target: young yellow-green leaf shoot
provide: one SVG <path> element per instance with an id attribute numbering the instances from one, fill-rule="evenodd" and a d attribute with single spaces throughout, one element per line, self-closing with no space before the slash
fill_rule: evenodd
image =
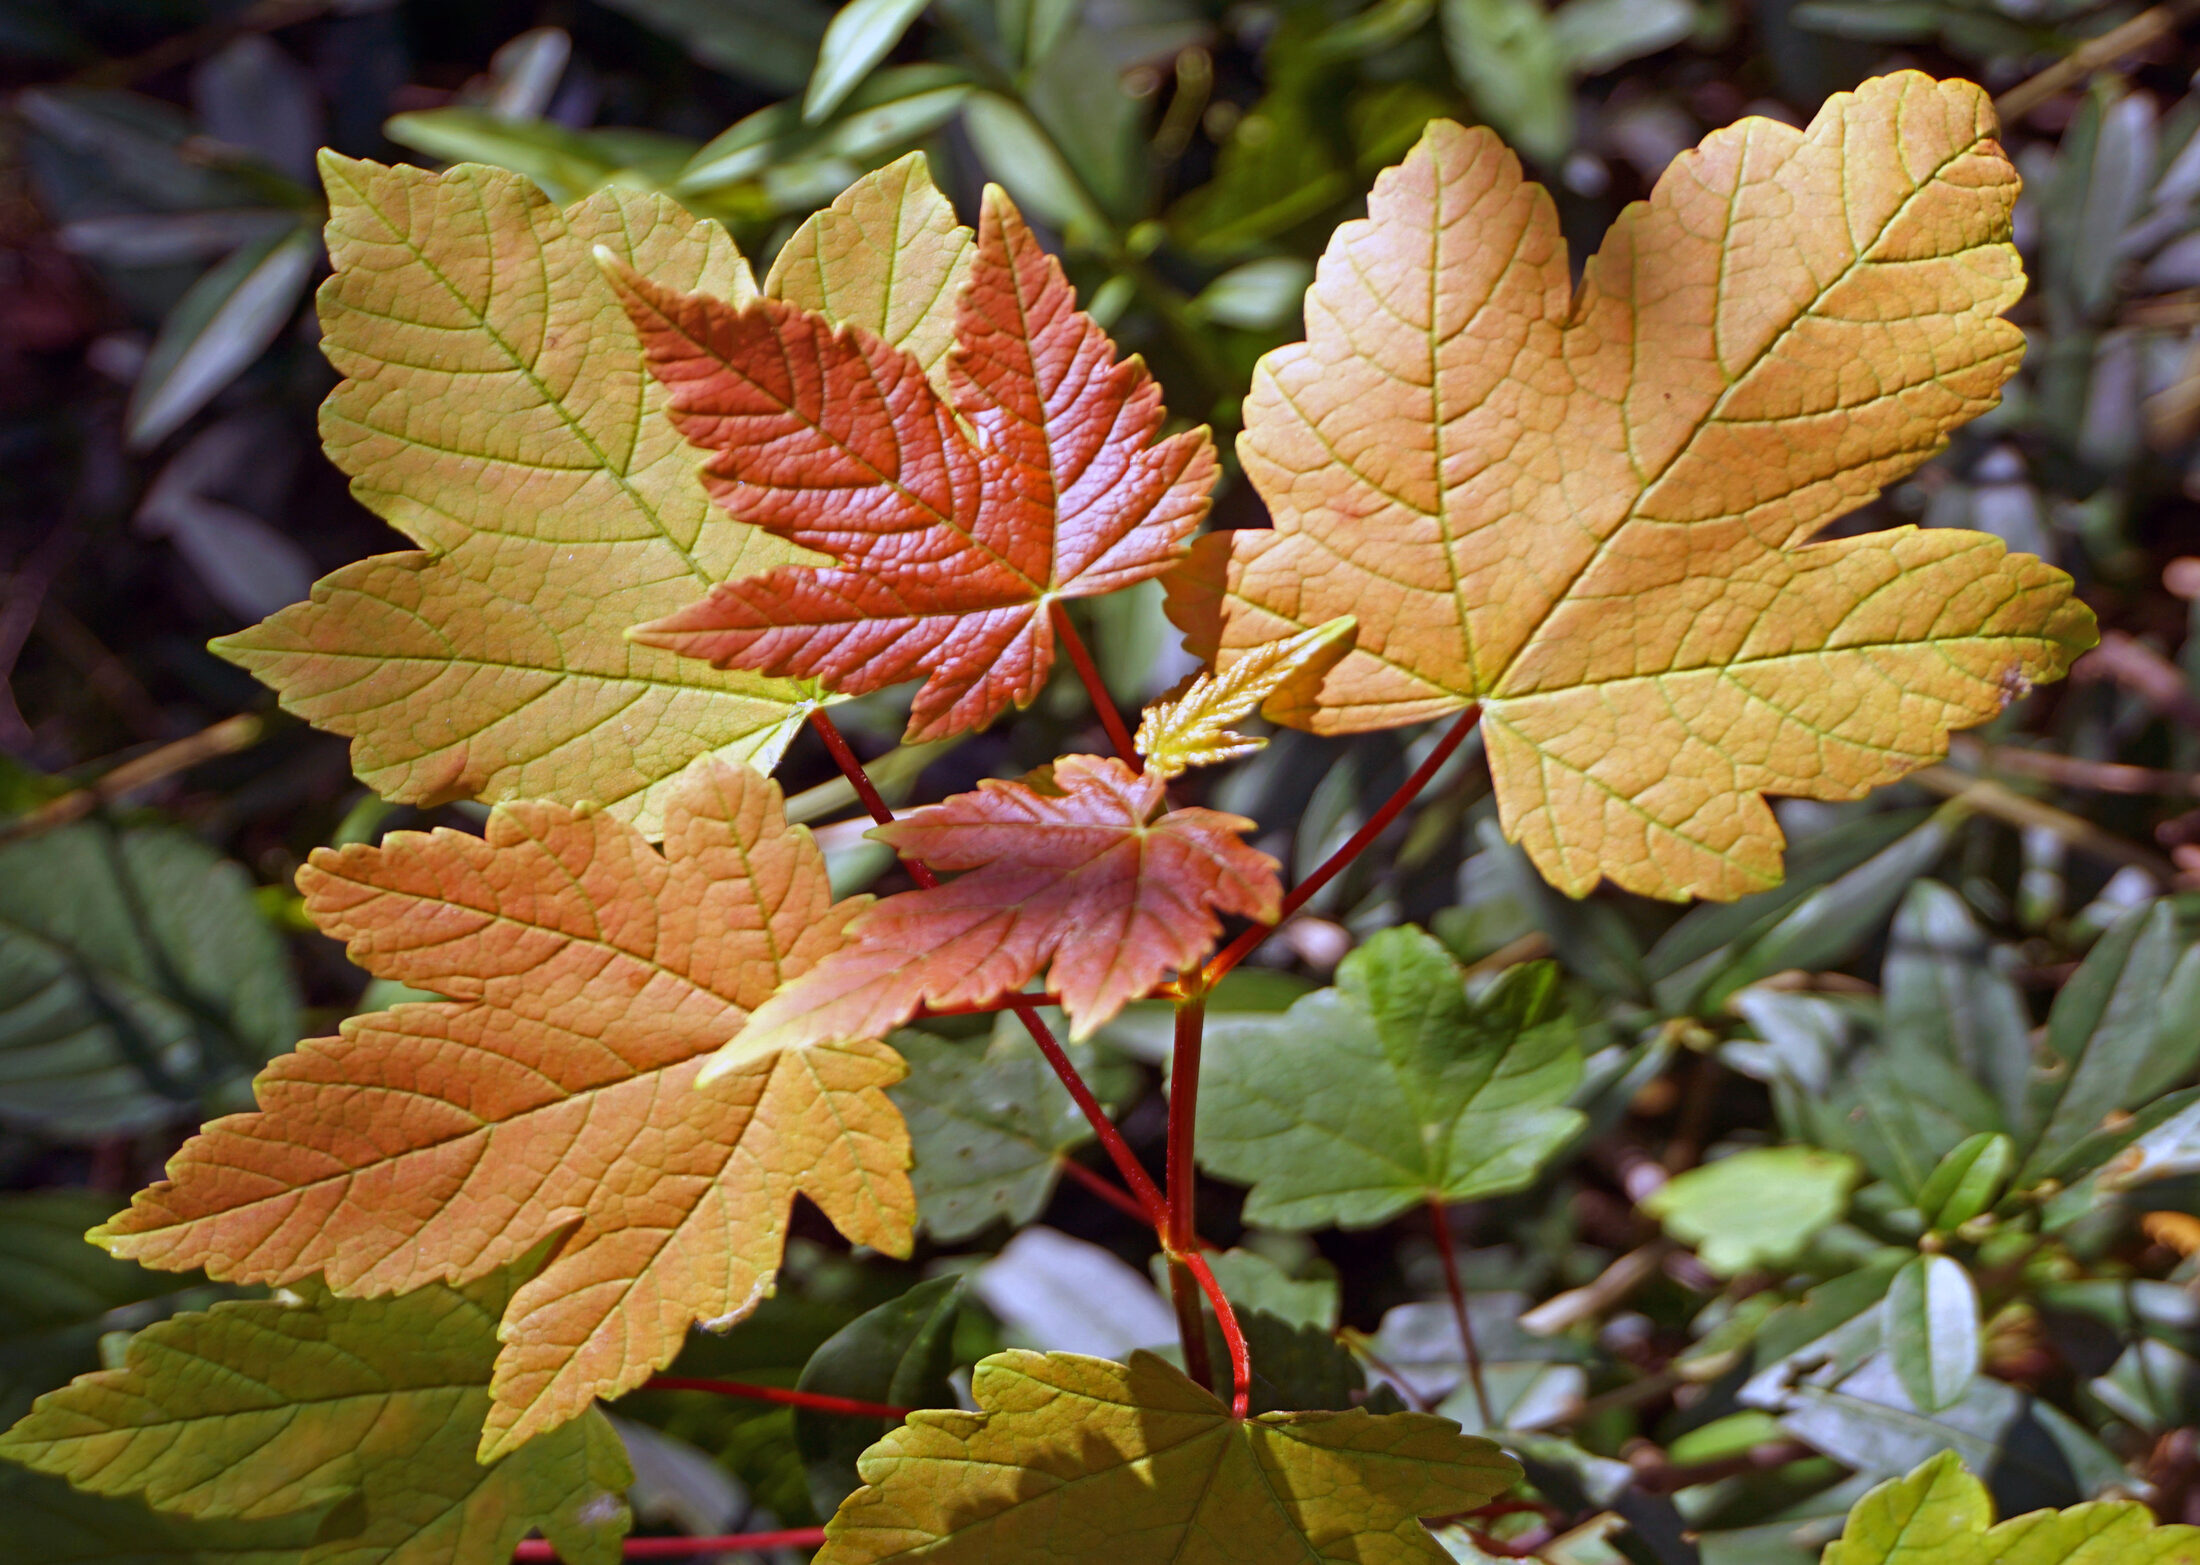
<path id="1" fill-rule="evenodd" d="M 1134 742 L 1148 772 L 1169 779 L 1192 767 L 1219 764 L 1263 749 L 1267 740 L 1233 733 L 1228 727 L 1300 680 L 1312 686 L 1348 651 L 1357 622 L 1345 615 L 1326 624 L 1285 638 L 1236 660 L 1223 672 L 1206 671 L 1196 676 L 1179 693 L 1146 708 Z"/>
<path id="2" fill-rule="evenodd" d="M 2065 574 L 1976 531 L 1905 528 L 1813 543 L 1811 537 L 1940 449 L 1952 429 L 1992 407 L 2022 352 L 2023 334 L 2001 318 L 2024 287 L 2009 225 L 2018 185 L 1980 88 L 1905 72 L 1830 98 L 1807 130 L 1745 118 L 1672 163 L 1649 199 L 1624 211 L 1574 289 L 1553 204 L 1491 132 L 1435 121 L 1406 161 L 1377 180 L 1365 218 L 1337 230 L 1306 300 L 1308 339 L 1264 358 L 1247 401 L 1240 454 L 1276 525 L 1207 535 L 1170 581 L 1170 610 L 1194 651 L 1225 668 L 1281 637 L 1349 612 L 1360 622 L 1355 646 L 1310 697 L 1269 703 L 1268 716 L 1327 734 L 1387 728 L 1479 706 L 1502 826 L 1555 885 L 1578 896 L 1605 878 L 1647 896 L 1732 898 L 1778 882 L 1783 841 L 1765 794 L 1850 800 L 1944 754 L 1948 730 L 1987 720 L 2034 682 L 2058 677 L 2096 635 Z"/>
<path id="3" fill-rule="evenodd" d="M 2041 1510 L 1994 1525 L 1994 1508 L 1984 1484 L 1964 1471 L 1959 1458 L 1951 1452 L 1938 1455 L 1908 1475 L 1873 1488 L 1851 1511 L 1841 1538 L 1826 1548 L 1823 1565 L 2200 1565 L 2200 1527 L 2155 1525 L 2148 1507 L 2133 1501 L 2090 1502 L 2058 1511 Z"/>

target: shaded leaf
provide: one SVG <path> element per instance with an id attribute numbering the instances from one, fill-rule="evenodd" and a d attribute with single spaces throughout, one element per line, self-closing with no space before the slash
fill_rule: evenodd
<path id="1" fill-rule="evenodd" d="M 417 1562 L 506 1557 L 526 1530 L 539 1527 L 574 1565 L 617 1560 L 630 1472 L 615 1433 L 595 1410 L 492 1467 L 479 1465 L 472 1454 L 490 1404 L 487 1383 L 499 1319 L 516 1281 L 506 1272 L 458 1289 L 434 1284 L 396 1299 L 341 1301 L 311 1283 L 290 1298 L 225 1304 L 151 1326 L 131 1339 L 125 1367 L 88 1375 L 46 1397 L 0 1441 L 0 1454 L 99 1495 L 135 1495 L 160 1510 L 198 1518 L 275 1519 L 356 1500 L 365 1526 L 328 1558 Z"/>
<path id="2" fill-rule="evenodd" d="M 858 1565 L 919 1551 L 936 1561 L 997 1561 L 1027 1553 L 1070 1562 L 1162 1558 L 1189 1565 L 1336 1554 L 1342 1548 L 1367 1565 L 1446 1559 L 1415 1518 L 1473 1509 L 1510 1487 L 1520 1469 L 1491 1443 L 1461 1436 L 1445 1421 L 1417 1414 L 1372 1415 L 1364 1411 L 1267 1414 L 1240 1424 L 1218 1400 L 1154 1357 L 1138 1353 L 1127 1366 L 1069 1355 L 1010 1352 L 980 1363 L 972 1386 L 981 1412 L 921 1412 L 867 1453 L 860 1465 L 865 1482 L 829 1523 L 820 1565 Z"/>
<path id="3" fill-rule="evenodd" d="M 1055 761 L 1048 793 L 1021 782 L 987 780 L 976 790 L 912 812 L 869 834 L 957 879 L 890 897 L 855 917 L 842 950 L 775 994 L 710 1068 L 729 1071 L 778 1049 L 798 1049 L 837 1038 L 878 1037 L 909 1019 L 919 1006 L 982 1005 L 1017 991 L 1042 972 L 1072 1021 L 1072 1038 L 1084 1038 L 1173 969 L 1189 969 L 1207 953 L 1219 932 L 1222 911 L 1273 923 L 1281 901 L 1275 863 L 1239 840 L 1253 822 L 1201 808 L 1166 810 L 1163 780 L 1133 774 L 1117 760 L 1073 755 Z"/>
<path id="4" fill-rule="evenodd" d="M 1994 950 L 1957 893 L 1931 880 L 1912 885 L 1895 921 L 1882 975 L 1886 1035 L 1894 1049 L 1932 1049 L 1988 1088 L 2012 1127 L 2021 1123 L 2025 1088 L 2031 1065 L 2030 1018 L 2015 985 L 1997 965 Z"/>
<path id="5" fill-rule="evenodd" d="M 1235 662 L 1225 673 L 1202 672 L 1179 695 L 1147 707 L 1134 740 L 1137 752 L 1146 759 L 1145 771 L 1167 779 L 1195 766 L 1218 764 L 1263 749 L 1267 741 L 1230 732 L 1228 725 L 1242 719 L 1293 681 L 1316 681 L 1347 651 L 1356 620 L 1343 616 L 1320 627 L 1290 636 Z"/>
<path id="6" fill-rule="evenodd" d="M 2146 1506 L 2132 1501 L 2090 1503 L 2059 1512 L 2035 1511 L 1994 1526 L 1994 1507 L 1983 1484 L 1965 1472 L 1959 1454 L 1950 1451 L 1934 1457 L 1912 1473 L 1871 1490 L 1854 1508 L 1840 1539 L 1826 1548 L 1824 1565 L 1985 1565 L 2022 1560 L 2023 1565 L 2189 1565 L 2200 1560 L 2200 1527 L 2156 1525 Z"/>
<path id="7" fill-rule="evenodd" d="M 478 1277 L 565 1232 L 556 1256 L 512 1297 L 483 1450 L 493 1456 L 642 1381 L 676 1355 L 692 1321 L 730 1324 L 770 1289 L 793 1196 L 804 1191 L 855 1241 L 906 1254 L 913 1220 L 905 1127 L 884 1093 L 902 1067 L 882 1043 L 836 1044 L 735 1069 L 708 1093 L 694 1086 L 703 1063 L 787 975 L 802 972 L 838 942 L 821 858 L 806 830 L 784 827 L 777 787 L 745 768 L 702 762 L 668 802 L 664 857 L 609 814 L 533 802 L 498 807 L 484 840 L 449 831 L 390 834 L 380 845 L 318 851 L 301 877 L 310 915 L 370 971 L 454 998 L 351 1019 L 339 1038 L 310 1041 L 259 1079 L 260 1112 L 215 1121 L 180 1151 L 167 1175 L 96 1235 L 109 1249 L 159 1267 L 202 1266 L 218 1278 L 283 1284 L 319 1271 L 341 1293 L 383 1293 Z"/>
<path id="8" fill-rule="evenodd" d="M 915 357 L 863 332 L 837 332 L 825 318 L 769 299 L 750 305 L 677 290 L 623 269 L 615 274 L 679 429 L 708 452 L 703 482 L 726 511 L 792 543 L 834 555 L 833 567 L 789 566 L 720 583 L 706 599 L 636 632 L 641 642 L 728 665 L 819 680 L 851 696 L 923 676 L 907 728 L 912 743 L 978 727 L 1035 697 L 1054 661 L 1050 602 L 1105 593 L 1155 575 L 1177 556 L 1206 510 L 1216 459 L 1204 429 L 1162 439 L 1159 389 L 1137 360 L 1117 362 L 1106 334 L 1080 311 L 1057 262 L 1043 251 L 1002 194 L 990 193 L 957 319 L 951 402 L 932 387 Z"/>
<path id="9" fill-rule="evenodd" d="M 1639 1203 L 1644 1211 L 1659 1220 L 1674 1237 L 1696 1246 L 1705 1267 L 1727 1277 L 1795 1259 L 1814 1234 L 1842 1215 L 1859 1171 L 1853 1159 L 1810 1147 L 1788 1146 L 1745 1150 L 1676 1176 Z"/>
<path id="10" fill-rule="evenodd" d="M 1916 1205 L 1930 1229 L 1951 1230 L 1990 1209 L 1999 1198 L 2016 1164 L 2016 1145 L 2007 1135 L 1981 1132 L 1949 1150 L 1917 1193 Z"/>
<path id="11" fill-rule="evenodd" d="M 832 14 L 816 0 L 602 0 L 607 6 L 679 41 L 697 61 L 780 92 L 799 90 L 810 73 Z"/>
<path id="12" fill-rule="evenodd" d="M 1562 156 L 1572 142 L 1574 107 L 1569 76 L 1569 48 L 1546 8 L 1535 0 L 1441 0 L 1440 13 L 1444 46 L 1456 77 L 1472 98 L 1479 114 L 1511 143 L 1536 162 L 1548 164 Z"/>
<path id="13" fill-rule="evenodd" d="M 960 1277 L 943 1277 L 920 1283 L 899 1297 L 870 1310 L 822 1344 L 805 1367 L 798 1383 L 801 1390 L 900 1407 L 953 1407 L 956 1399 L 947 1377 L 953 1366 L 953 1333 L 965 1284 Z M 830 1516 L 860 1482 L 856 1467 L 862 1452 L 892 1430 L 893 1421 L 797 1408 L 793 1418 L 795 1437 L 806 1467 L 813 1505 L 820 1516 Z"/>
<path id="14" fill-rule="evenodd" d="M 93 1136 L 145 1128 L 184 1117 L 296 1041 L 298 998 L 281 940 L 258 914 L 247 874 L 187 833 L 161 825 L 122 829 L 90 820 L 0 845 L 0 1122 L 67 1136 Z"/>
<path id="15" fill-rule="evenodd" d="M 889 55 L 926 5 L 926 0 L 846 0 L 825 31 L 803 101 L 804 121 L 815 123 L 831 114 L 879 62 Z"/>
<path id="16" fill-rule="evenodd" d="M 1481 1000 L 1470 999 L 1459 967 L 1435 939 L 1409 925 L 1378 934 L 1343 960 L 1336 987 L 1302 998 L 1280 1017 L 1228 1016 L 1210 1020 L 1202 1067 L 1200 1160 L 1212 1173 L 1252 1186 L 1244 1211 L 1248 1222 L 1287 1228 L 1371 1225 L 1429 1200 L 1456 1201 L 1521 1189 L 1584 1123 L 1581 1113 L 1563 1105 L 1581 1076 L 1574 1027 L 1561 1008 L 1556 969 L 1546 962 L 1515 968 Z"/>
<path id="17" fill-rule="evenodd" d="M 356 1522 L 342 1507 L 259 1522 L 197 1520 L 155 1511 L 134 1500 L 89 1494 L 58 1480 L 11 1464 L 0 1464 L 0 1515 L 7 1517 L 9 1541 L 39 1565 L 339 1565 L 375 1565 L 392 1557 L 390 1551 L 353 1546 L 346 1540 L 320 1542 L 326 1532 L 341 1533 Z"/>
<path id="18" fill-rule="evenodd" d="M 1979 88 L 1908 73 L 1830 99 L 1806 132 L 1750 118 L 1713 135 L 1615 223 L 1576 296 L 1553 208 L 1492 134 L 1436 122 L 1404 165 L 1377 181 L 1368 219 L 1339 229 L 1308 299 L 1309 341 L 1266 357 L 1247 401 L 1243 459 L 1277 526 L 1209 535 L 1170 579 L 1172 617 L 1220 664 L 1349 609 L 1361 622 L 1356 646 L 1310 702 L 1269 709 L 1272 718 L 1329 733 L 1393 727 L 1479 704 L 1502 823 L 1557 886 L 1579 895 L 1606 877 L 1645 895 L 1734 897 L 1778 881 L 1781 837 L 1763 793 L 1850 799 L 1942 754 L 1947 730 L 1989 718 L 2032 681 L 2056 677 L 2095 634 L 2065 575 L 1980 533 L 1903 529 L 1806 545 L 1805 540 L 1935 450 L 1951 428 L 1991 406 L 2023 343 L 2018 329 L 1995 319 L 2022 287 L 2008 219 L 2017 187 Z"/>
<path id="19" fill-rule="evenodd" d="M 156 445 L 181 426 L 258 358 L 291 319 L 320 260 L 320 248 L 311 229 L 289 228 L 245 245 L 204 274 L 168 315 L 135 384 L 125 422 L 130 446 L 141 450 Z"/>
<path id="20" fill-rule="evenodd" d="M 632 369 L 636 338 L 589 257 L 599 243 L 664 278 L 746 299 L 754 292 L 748 268 L 720 227 L 692 219 L 667 198 L 609 190 L 560 212 L 524 177 L 467 164 L 439 175 L 324 155 L 335 276 L 321 294 L 325 352 L 346 377 L 322 408 L 322 439 L 361 501 L 423 547 L 355 562 L 318 583 L 312 598 L 215 647 L 277 688 L 288 710 L 353 739 L 353 769 L 384 799 L 425 804 L 460 797 L 590 799 L 655 830 L 672 777 L 701 752 L 771 766 L 814 698 L 792 684 L 717 672 L 627 642 L 628 626 L 676 606 L 721 577 L 788 559 L 793 551 L 763 533 L 729 524 L 712 510 L 677 434 L 661 419 L 662 390 Z"/>
<path id="21" fill-rule="evenodd" d="M 1920 1255 L 1895 1274 L 1882 1307 L 1890 1362 L 1911 1402 L 1922 1412 L 1937 1413 L 1958 1403 L 1978 1370 L 1982 1336 L 1977 1289 L 1964 1265 L 1947 1255 Z"/>

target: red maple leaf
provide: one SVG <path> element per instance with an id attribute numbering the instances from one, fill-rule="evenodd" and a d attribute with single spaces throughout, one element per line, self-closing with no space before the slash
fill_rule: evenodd
<path id="1" fill-rule="evenodd" d="M 728 513 L 840 562 L 830 566 L 787 566 L 717 585 L 703 601 L 632 633 L 635 639 L 728 666 L 817 680 L 852 695 L 923 676 L 907 732 L 912 742 L 970 730 L 1035 697 L 1054 662 L 1053 601 L 1108 593 L 1158 573 L 1181 555 L 1207 508 L 1217 459 L 1205 428 L 1157 440 L 1164 414 L 1158 388 L 1138 358 L 1117 362 L 1110 338 L 1076 306 L 1068 281 L 997 188 L 988 188 L 970 281 L 960 300 L 944 398 L 916 358 L 865 330 L 768 298 L 741 307 L 662 286 L 609 262 L 654 372 L 671 390 L 671 417 L 691 442 L 709 451 L 703 482 Z"/>
<path id="2" fill-rule="evenodd" d="M 1085 1037 L 1173 969 L 1184 970 L 1203 958 L 1220 931 L 1220 911 L 1273 922 L 1281 911 L 1277 864 L 1240 840 L 1253 821 L 1200 807 L 1161 811 L 1165 786 L 1160 776 L 1135 774 L 1117 760 L 1077 754 L 1054 762 L 1052 792 L 1018 781 L 987 780 L 976 790 L 914 812 L 870 834 L 940 871 L 965 871 L 951 882 L 886 898 L 850 923 L 841 949 L 778 990 L 704 1072 L 706 1077 L 743 1067 L 770 1052 L 838 1040 L 878 1038 L 909 1019 L 920 1006 L 981 1005 L 1020 989 L 1050 963 L 1048 982 L 1073 1020 L 1073 1036 Z"/>

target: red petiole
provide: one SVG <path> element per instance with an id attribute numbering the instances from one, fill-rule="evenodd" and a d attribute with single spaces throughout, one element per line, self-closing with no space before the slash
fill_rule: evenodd
<path id="1" fill-rule="evenodd" d="M 824 1394 L 722 1379 L 658 1376 L 647 1382 L 645 1389 L 665 1391 L 699 1391 L 849 1416 L 876 1417 L 897 1420 L 904 1418 L 912 1409 Z"/>

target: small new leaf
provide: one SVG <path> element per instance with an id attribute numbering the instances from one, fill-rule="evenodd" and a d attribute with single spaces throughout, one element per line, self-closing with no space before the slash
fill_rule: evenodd
<path id="1" fill-rule="evenodd" d="M 610 267 L 680 431 L 708 453 L 703 483 L 729 514 L 838 563 L 733 573 L 698 603 L 635 631 L 636 641 L 726 666 L 816 680 L 852 696 L 922 676 L 906 735 L 912 743 L 967 731 L 1035 698 L 1054 662 L 1053 601 L 1109 593 L 1156 574 L 1180 556 L 1207 507 L 1216 456 L 1204 428 L 1162 439 L 1160 390 L 1138 359 L 1117 362 L 1106 332 L 1077 309 L 1067 280 L 998 189 L 989 188 L 941 395 L 914 354 L 871 333 L 774 300 L 729 300 L 665 285 L 638 268 Z"/>
<path id="2" fill-rule="evenodd" d="M 1200 807 L 1166 811 L 1163 779 L 1134 773 L 1114 759 L 1072 754 L 1054 762 L 1050 792 L 1021 781 L 993 780 L 869 833 L 938 870 L 962 873 L 944 885 L 889 896 L 850 922 L 844 947 L 772 996 L 705 1072 L 706 1082 L 782 1050 L 798 1050 L 840 1038 L 878 1038 L 912 1018 L 919 1006 L 977 1006 L 1016 992 L 1043 970 L 1081 1040 L 1173 970 L 1188 969 L 1207 953 L 1219 932 L 1221 911 L 1273 923 L 1281 911 L 1277 864 L 1240 840 L 1254 822 Z"/>
<path id="3" fill-rule="evenodd" d="M 1511 1487 L 1521 1469 L 1489 1441 L 1463 1436 L 1450 1421 L 1413 1413 L 1309 1412 L 1265 1414 L 1240 1423 L 1218 1399 L 1157 1358 L 1136 1353 L 1128 1366 L 1074 1355 L 1016 1351 L 983 1360 L 972 1381 L 980 1412 L 920 1411 L 870 1450 L 858 1464 L 866 1486 L 847 1499 L 830 1523 L 819 1565 L 864 1565 L 919 1556 L 938 1565 L 1031 1559 L 1109 1565 L 1165 1559 L 1175 1565 L 1229 1565 L 1297 1559 L 1350 1559 L 1364 1565 L 1439 1565 L 1448 1558 L 1417 1519 L 1474 1509 Z"/>
<path id="4" fill-rule="evenodd" d="M 1171 779 L 1191 767 L 1218 764 L 1263 749 L 1267 740 L 1238 734 L 1227 728 L 1297 681 L 1314 685 L 1348 650 L 1357 622 L 1349 614 L 1274 643 L 1235 661 L 1224 672 L 1201 672 L 1177 695 L 1147 707 L 1135 738 L 1136 752 L 1146 759 L 1146 771 Z"/>
<path id="5" fill-rule="evenodd" d="M 2090 1502 L 2061 1511 L 2041 1510 L 1994 1525 L 1994 1508 L 1984 1485 L 1965 1471 L 1958 1457 L 1951 1452 L 1937 1456 L 1905 1477 L 1872 1488 L 1851 1511 L 1841 1538 L 1826 1548 L 1823 1565 L 2041 1565 L 2200 1565 L 2200 1527 L 2155 1525 L 2147 1506 L 2131 1501 Z"/>
<path id="6" fill-rule="evenodd" d="M 1245 1210 L 1249 1223 L 1289 1228 L 1372 1225 L 1428 1200 L 1453 1202 L 1520 1189 L 1532 1181 L 1545 1160 L 1583 1127 L 1583 1116 L 1563 1104 L 1581 1076 L 1573 1025 L 1561 1012 L 1555 967 L 1545 962 L 1516 968 L 1479 1002 L 1469 998 L 1459 966 L 1432 936 L 1410 926 L 1382 932 L 1345 958 L 1335 987 L 1301 998 L 1282 1016 L 1227 1015 L 1210 1018 L 1202 1072 L 1200 1160 L 1211 1172 L 1252 1186 Z"/>
<path id="7" fill-rule="evenodd" d="M 770 1290 L 794 1194 L 807 1193 L 852 1241 L 906 1255 L 914 1231 L 907 1128 L 883 1090 L 902 1076 L 901 1060 L 882 1043 L 837 1043 L 724 1072 L 714 1090 L 695 1089 L 700 1068 L 785 977 L 802 973 L 836 945 L 849 905 L 832 909 L 822 857 L 806 830 L 785 826 L 777 786 L 746 768 L 702 761 L 669 798 L 664 855 L 610 815 L 537 801 L 498 807 L 483 839 L 449 831 L 391 834 L 381 846 L 319 851 L 300 877 L 310 915 L 372 973 L 454 998 L 351 1019 L 339 1038 L 308 1041 L 258 1078 L 259 1111 L 216 1120 L 183 1147 L 160 1182 L 93 1236 L 115 1252 L 161 1268 L 201 1266 L 218 1279 L 281 1284 L 321 1271 L 341 1294 L 383 1293 L 479 1277 L 562 1231 L 556 1256 L 511 1299 L 483 1449 L 493 1456 L 642 1381 L 676 1355 L 692 1322 L 732 1323 Z"/>
<path id="8" fill-rule="evenodd" d="M 224 1304 L 155 1324 L 130 1339 L 125 1367 L 90 1374 L 47 1396 L 0 1441 L 0 1454 L 95 1494 L 134 1496 L 162 1511 L 197 1518 L 249 1521 L 285 1517 L 351 1500 L 364 1515 L 359 1530 L 294 1558 L 392 1565 L 436 1565 L 456 1559 L 506 1559 L 525 1532 L 538 1527 L 573 1565 L 608 1565 L 619 1558 L 630 1472 L 618 1437 L 595 1409 L 492 1467 L 476 1463 L 500 1318 L 518 1279 L 507 1271 L 458 1289 L 435 1284 L 394 1299 L 344 1301 L 309 1283 L 287 1298 Z"/>
<path id="9" fill-rule="evenodd" d="M 2066 575 L 1979 532 L 1911 528 L 1807 541 L 1941 448 L 1952 428 L 1992 407 L 2023 348 L 2023 333 L 2000 318 L 2024 286 L 2010 225 L 2018 185 L 1981 88 L 1904 72 L 1830 98 L 1806 131 L 1750 117 L 1712 135 L 1618 218 L 1575 289 L 1554 206 L 1492 132 L 1435 121 L 1406 161 L 1377 180 L 1365 218 L 1337 230 L 1307 298 L 1308 340 L 1265 357 L 1246 401 L 1241 456 L 1276 525 L 1207 535 L 1169 583 L 1171 616 L 1219 667 L 1344 611 L 1359 618 L 1356 645 L 1312 694 L 1269 703 L 1269 717 L 1329 734 L 1387 728 L 1478 706 L 1502 825 L 1556 886 L 1580 896 L 1604 878 L 1648 896 L 1733 898 L 1778 882 L 1783 839 L 1765 794 L 1850 800 L 1944 754 L 1948 730 L 1986 721 L 2035 682 L 2058 677 L 2096 634 Z"/>

